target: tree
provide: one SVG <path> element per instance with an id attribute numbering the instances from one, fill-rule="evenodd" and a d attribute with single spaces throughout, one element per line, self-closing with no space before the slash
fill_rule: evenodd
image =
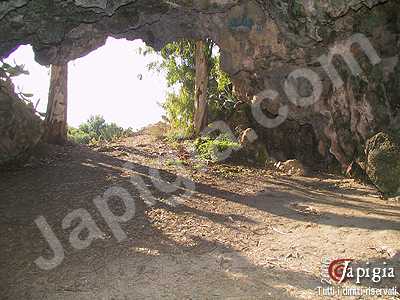
<path id="1" fill-rule="evenodd" d="M 170 90 L 162 106 L 165 110 L 167 118 L 173 130 L 180 131 L 185 136 L 189 136 L 193 134 L 193 118 L 194 108 L 195 86 L 195 42 L 188 40 L 180 40 L 168 44 L 160 50 L 161 61 L 156 61 L 148 65 L 149 70 L 154 70 L 159 72 L 166 71 L 166 76 L 167 84 Z M 151 48 L 147 48 L 144 54 L 155 52 Z"/>
<path id="2" fill-rule="evenodd" d="M 53 144 L 58 144 L 63 145 L 67 140 L 67 130 L 68 132 L 67 120 L 68 87 L 68 64 L 66 63 L 61 65 L 52 65 L 51 70 L 51 76 L 47 110 L 45 119 L 47 130 L 47 142 Z"/>
<path id="3" fill-rule="evenodd" d="M 195 81 L 195 94 L 194 117 L 194 130 L 196 135 L 200 135 L 201 131 L 207 126 L 208 122 L 208 105 L 207 96 L 209 77 L 209 67 L 211 58 L 212 48 L 210 52 L 209 47 L 212 47 L 212 41 L 209 46 L 204 40 L 196 41 L 195 58 L 195 66 L 196 70 Z"/>
<path id="4" fill-rule="evenodd" d="M 203 41 L 181 40 L 167 44 L 160 52 L 161 57 L 161 61 L 156 61 L 148 65 L 149 70 L 165 71 L 168 86 L 172 91 L 168 93 L 163 106 L 166 112 L 166 116 L 173 130 L 177 130 L 186 136 L 190 136 L 194 133 L 198 134 L 208 123 L 218 119 L 224 119 L 227 114 L 226 112 L 232 109 L 237 100 L 233 93 L 233 87 L 228 75 L 221 70 L 220 65 L 220 57 L 215 44 L 212 40 L 208 39 Z M 140 49 L 140 53 L 145 54 L 155 52 L 150 47 L 145 50 Z"/>

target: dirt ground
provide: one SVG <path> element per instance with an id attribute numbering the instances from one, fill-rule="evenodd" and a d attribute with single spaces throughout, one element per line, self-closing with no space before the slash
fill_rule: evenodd
<path id="1" fill-rule="evenodd" d="M 307 177 L 288 176 L 271 170 L 226 164 L 220 165 L 202 165 L 192 159 L 186 148 L 178 144 L 172 147 L 150 132 L 146 131 L 117 144 L 93 150 L 83 146 L 54 147 L 49 149 L 49 159 L 38 159 L 20 169 L 0 173 L 0 299 L 251 299 L 333 299 L 319 295 L 321 259 L 326 256 L 337 258 L 352 258 L 358 262 L 385 263 L 396 268 L 397 278 L 384 280 L 387 287 L 400 285 L 400 254 L 392 251 L 400 249 L 400 205 L 397 199 L 385 200 L 371 187 L 358 184 L 353 180 L 327 174 L 319 174 Z M 122 225 L 129 239 L 118 243 L 93 203 L 93 199 L 102 195 L 111 186 L 125 187 L 136 200 L 136 217 Z M 87 209 L 105 236 L 95 240 L 87 249 L 75 250 L 69 243 L 69 231 L 61 229 L 62 220 L 68 213 L 81 208 Z M 61 265 L 49 271 L 40 270 L 34 262 L 39 256 L 51 258 L 53 254 L 34 221 L 39 216 L 44 216 L 65 248 L 65 258 Z M 149 178 L 154 175 L 150 170 L 159 170 L 163 179 L 173 181 L 177 175 L 193 180 L 194 186 L 171 193 L 161 193 Z M 140 175 L 157 200 L 156 205 L 148 207 L 130 180 L 132 175 Z M 131 162 L 132 169 L 124 168 L 125 162 Z M 350 297 L 347 299 L 374 299 L 366 297 Z M 378 299 L 400 299 L 392 297 L 382 297 Z"/>

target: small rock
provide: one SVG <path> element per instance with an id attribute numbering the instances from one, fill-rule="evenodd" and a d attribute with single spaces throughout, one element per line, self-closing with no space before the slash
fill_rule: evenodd
<path id="1" fill-rule="evenodd" d="M 247 128 L 241 135 L 240 140 L 241 145 L 244 146 L 251 144 L 253 144 L 258 138 L 258 137 L 255 131 L 251 128 Z"/>
<path id="2" fill-rule="evenodd" d="M 243 156 L 250 162 L 255 162 L 263 165 L 269 160 L 269 156 L 265 144 L 258 140 L 258 136 L 254 129 L 250 128 L 246 128 L 248 129 L 244 130 L 240 137 L 240 143 L 242 147 L 241 152 L 240 150 L 239 154 L 243 160 Z"/>
<path id="3" fill-rule="evenodd" d="M 285 162 L 278 162 L 276 165 L 277 170 L 278 170 L 285 173 L 289 175 L 304 176 L 306 175 L 306 172 L 304 167 L 300 161 L 296 160 L 289 160 Z"/>

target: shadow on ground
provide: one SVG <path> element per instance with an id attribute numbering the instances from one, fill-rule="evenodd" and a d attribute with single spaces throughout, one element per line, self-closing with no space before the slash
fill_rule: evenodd
<path id="1" fill-rule="evenodd" d="M 127 160 L 114 157 L 82 147 L 73 147 L 62 159 L 49 166 L 0 173 L 0 226 L 1 268 L 0 274 L 2 299 L 222 299 L 267 299 L 312 299 L 320 279 L 313 274 L 272 264 L 257 265 L 239 250 L 254 245 L 254 238 L 250 230 L 264 225 L 262 219 L 242 211 L 229 210 L 229 203 L 246 207 L 265 213 L 265 218 L 271 215 L 291 220 L 310 222 L 337 227 L 353 227 L 375 230 L 399 228 L 400 210 L 384 204 L 365 202 L 354 197 L 354 192 L 343 190 L 343 201 L 333 201 L 330 189 L 295 179 L 273 178 L 265 179 L 261 184 L 264 188 L 253 194 L 240 193 L 212 184 L 196 182 L 193 194 L 175 206 L 168 205 L 168 199 L 171 195 L 158 192 L 149 178 L 149 167 L 132 161 L 134 173 L 142 177 L 158 202 L 155 206 L 148 208 L 135 187 L 129 180 L 132 173 L 123 168 Z M 128 190 L 136 201 L 136 217 L 122 226 L 129 238 L 120 244 L 113 238 L 107 225 L 93 204 L 93 199 L 112 186 L 120 186 Z M 61 225 L 63 218 L 72 210 L 85 208 L 105 234 L 104 240 L 96 240 L 87 250 L 74 250 L 68 243 L 69 232 L 63 231 Z M 33 263 L 38 256 L 51 257 L 52 253 L 33 221 L 39 216 L 44 216 L 53 229 L 66 251 L 66 257 L 61 265 L 50 271 L 42 271 Z M 326 211 L 319 216 L 301 215 L 290 206 L 293 202 L 305 204 L 332 206 L 374 214 L 370 217 L 355 217 L 351 215 L 330 213 Z M 162 179 L 173 182 L 177 177 L 174 173 L 159 169 Z M 173 196 L 178 197 L 188 191 L 180 189 Z M 144 150 L 136 150 L 137 155 Z"/>

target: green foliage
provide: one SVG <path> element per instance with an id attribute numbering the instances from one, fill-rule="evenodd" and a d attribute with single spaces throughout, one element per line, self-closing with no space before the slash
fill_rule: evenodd
<path id="1" fill-rule="evenodd" d="M 1 65 L 0 66 L 0 78 L 9 78 L 18 76 L 23 74 L 25 75 L 29 75 L 29 72 L 26 70 L 24 65 L 19 65 L 14 62 L 14 66 L 4 62 L 5 61 L 0 60 Z"/>
<path id="2" fill-rule="evenodd" d="M 168 166 L 181 166 L 186 164 L 185 161 L 178 159 L 169 159 L 165 161 L 165 165 Z"/>
<path id="3" fill-rule="evenodd" d="M 121 126 L 120 128 L 116 123 L 109 123 L 111 124 L 106 124 L 103 129 L 100 136 L 102 140 L 109 141 L 107 142 L 120 138 L 124 136 L 124 130 Z"/>
<path id="4" fill-rule="evenodd" d="M 234 107 L 238 100 L 233 91 L 233 85 L 229 76 L 221 69 L 220 62 L 220 56 L 219 54 L 212 57 L 212 67 L 210 71 L 209 85 L 208 89 L 209 117 L 210 121 L 221 120 L 227 120 L 234 110 Z"/>
<path id="5" fill-rule="evenodd" d="M 161 51 L 161 55 L 163 60 L 159 67 L 167 71 L 167 75 L 166 79 L 169 87 L 172 87 L 176 85 L 181 85 L 182 88 L 187 90 L 187 92 L 192 94 L 192 96 L 194 95 L 195 79 L 195 41 L 186 40 L 179 41 L 167 44 Z"/>
<path id="6" fill-rule="evenodd" d="M 84 144 L 96 144 L 102 142 L 110 142 L 116 140 L 125 136 L 132 135 L 133 132 L 132 129 L 125 130 L 121 127 L 114 123 L 106 123 L 105 119 L 101 116 L 97 115 L 95 116 L 91 116 L 88 121 L 84 123 L 77 128 L 69 127 L 68 134 L 69 139 L 77 143 Z"/>
<path id="7" fill-rule="evenodd" d="M 165 101 L 162 107 L 165 109 L 166 115 L 171 127 L 172 131 L 181 133 L 184 136 L 190 136 L 193 131 L 193 119 L 194 103 L 193 99 L 191 95 L 187 90 L 182 88 L 179 92 L 179 94 L 173 93 L 168 93 Z"/>
<path id="8" fill-rule="evenodd" d="M 13 90 L 20 100 L 30 107 L 35 113 L 37 113 L 36 109 L 38 104 L 38 102 L 34 106 L 32 99 L 34 95 L 33 94 L 21 92 L 19 89 L 15 89 L 11 79 L 18 76 L 23 75 L 29 75 L 29 71 L 25 70 L 25 65 L 18 65 L 14 60 L 14 65 L 9 64 L 0 59 L 0 84 L 6 86 L 9 90 Z M 43 115 L 40 112 L 39 115 Z"/>
<path id="9" fill-rule="evenodd" d="M 194 41 L 183 40 L 167 44 L 160 52 L 162 58 L 162 62 L 155 62 L 148 65 L 149 70 L 154 70 L 159 72 L 166 71 L 166 78 L 168 86 L 172 91 L 167 94 L 165 101 L 162 105 L 166 113 L 166 117 L 171 127 L 172 131 L 181 133 L 184 136 L 190 136 L 193 131 L 193 118 L 195 90 L 195 60 L 194 56 L 195 50 L 195 45 Z"/>
<path id="10" fill-rule="evenodd" d="M 89 144 L 91 140 L 91 138 L 89 134 L 77 128 L 71 127 L 69 127 L 68 130 L 68 139 L 73 142 L 75 143 L 82 144 Z"/>
<path id="11" fill-rule="evenodd" d="M 88 134 L 93 138 L 100 138 L 105 127 L 106 127 L 106 123 L 104 118 L 99 115 L 95 115 L 97 116 L 92 116 L 88 119 L 86 123 L 84 123 L 79 126 L 79 130 Z"/>
<path id="12" fill-rule="evenodd" d="M 220 160 L 217 154 L 223 152 L 227 150 L 233 150 L 231 151 L 239 150 L 241 146 L 237 141 L 233 141 L 229 136 L 225 135 L 221 135 L 214 139 L 211 137 L 207 136 L 196 139 L 193 144 L 200 158 L 207 161 L 216 162 Z"/>
<path id="13" fill-rule="evenodd" d="M 188 40 L 183 40 L 167 44 L 160 52 L 162 58 L 161 62 L 154 62 L 148 65 L 149 70 L 153 70 L 158 72 L 165 71 L 168 86 L 172 91 L 168 93 L 164 103 L 162 105 L 166 113 L 166 117 L 170 125 L 174 135 L 178 137 L 190 137 L 193 132 L 193 121 L 195 94 L 195 76 L 196 72 L 195 59 L 195 42 Z M 233 93 L 233 87 L 229 76 L 221 70 L 220 63 L 220 56 L 215 45 L 211 40 L 207 40 L 207 45 L 205 51 L 208 58 L 209 77 L 208 92 L 209 116 L 209 122 L 221 119 L 225 119 L 237 101 Z M 138 51 L 145 55 L 153 50 L 150 49 Z"/>

